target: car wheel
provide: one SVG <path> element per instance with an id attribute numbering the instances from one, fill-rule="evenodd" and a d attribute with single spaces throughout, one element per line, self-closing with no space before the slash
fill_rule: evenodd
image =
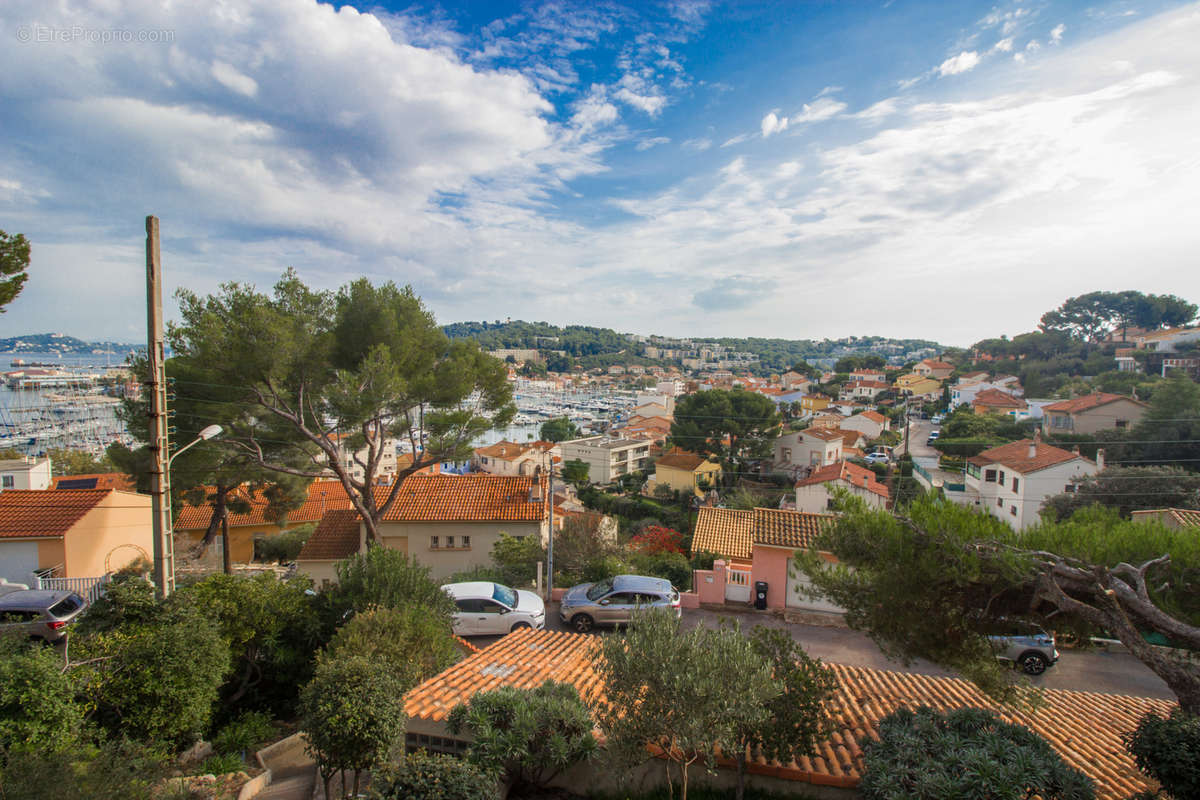
<path id="1" fill-rule="evenodd" d="M 514 624 L 511 628 L 511 632 L 515 632 L 519 630 L 530 629 L 531 625 L 527 622 L 522 621 Z"/>
<path id="2" fill-rule="evenodd" d="M 1031 675 L 1040 675 L 1047 669 L 1047 662 L 1043 655 L 1035 653 L 1030 653 L 1025 655 L 1020 659 L 1020 663 L 1025 673 Z"/>
<path id="3" fill-rule="evenodd" d="M 592 617 L 586 614 L 578 614 L 571 619 L 571 625 L 577 632 L 586 633 L 591 631 L 594 626 L 594 621 Z"/>

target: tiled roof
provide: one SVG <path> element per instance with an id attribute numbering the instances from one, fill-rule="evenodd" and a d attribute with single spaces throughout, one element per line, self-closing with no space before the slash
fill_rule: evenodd
<path id="1" fill-rule="evenodd" d="M 655 463 L 656 466 L 665 466 L 688 471 L 693 471 L 706 462 L 706 458 L 697 454 L 675 448 L 658 459 Z"/>
<path id="2" fill-rule="evenodd" d="M 1028 403 L 1006 392 L 996 389 L 986 389 L 977 393 L 974 400 L 974 405 L 978 406 L 982 405 L 996 407 L 1026 408 Z"/>
<path id="3" fill-rule="evenodd" d="M 969 463 L 984 466 L 991 464 L 1000 464 L 1023 474 L 1027 474 L 1077 459 L 1086 461 L 1079 454 L 1029 439 L 1025 439 L 985 450 L 969 460 Z M 1031 458 L 1029 451 L 1031 445 L 1035 445 L 1034 454 Z"/>
<path id="4" fill-rule="evenodd" d="M 1146 713 L 1168 714 L 1175 704 L 1161 699 L 1054 689 L 1043 690 L 1040 708 L 1030 714 L 997 705 L 964 679 L 828 664 L 837 686 L 826 707 L 833 733 L 817 745 L 813 754 L 785 764 L 758 757 L 750 759 L 746 771 L 810 784 L 855 788 L 864 772 L 862 746 L 878 738 L 878 722 L 899 708 L 926 705 L 940 711 L 969 707 L 993 709 L 1007 721 L 1025 726 L 1044 737 L 1066 762 L 1095 780 L 1099 800 L 1117 800 L 1154 786 L 1139 771 L 1120 740 Z M 594 666 L 598 653 L 598 638 L 584 634 L 523 630 L 508 635 L 414 688 L 405 697 L 405 710 L 410 718 L 444 722 L 452 709 L 478 692 L 505 686 L 533 688 L 548 680 L 571 683 L 590 706 L 602 699 L 603 687 Z"/>
<path id="5" fill-rule="evenodd" d="M 358 511 L 352 510 L 336 510 L 327 512 L 303 546 L 296 560 L 338 560 L 346 558 L 359 552 L 360 546 L 360 525 Z"/>
<path id="6" fill-rule="evenodd" d="M 114 490 L 89 490 L 75 491 L 7 490 L 0 493 L 0 538 L 61 537 L 102 501 L 111 495 Z"/>
<path id="7" fill-rule="evenodd" d="M 57 476 L 53 477 L 49 489 L 54 490 L 103 490 L 114 489 L 130 492 L 136 492 L 135 480 L 130 476 L 122 473 L 95 473 L 85 474 Z"/>
<path id="8" fill-rule="evenodd" d="M 703 507 L 699 509 L 691 547 L 693 552 L 710 552 L 719 554 L 727 558 L 748 561 L 752 558 L 755 517 L 755 511 Z"/>
<path id="9" fill-rule="evenodd" d="M 573 684 L 587 704 L 598 698 L 601 682 L 594 668 L 599 639 L 591 635 L 526 629 L 510 633 L 485 649 L 473 654 L 411 690 L 405 697 L 405 712 L 409 717 L 443 722 L 455 706 L 468 700 L 476 693 L 501 687 L 534 688 L 549 680 Z"/>
<path id="10" fill-rule="evenodd" d="M 1077 413 L 1088 410 L 1120 400 L 1124 400 L 1145 406 L 1147 405 L 1128 396 L 1101 392 L 1094 393 L 1075 398 L 1057 402 L 1043 407 L 1043 411 L 1058 411 L 1068 413 Z"/>
<path id="11" fill-rule="evenodd" d="M 920 363 L 932 369 L 953 369 L 954 365 L 947 362 L 940 361 L 929 359 L 925 359 Z"/>
<path id="12" fill-rule="evenodd" d="M 503 440 L 494 444 L 475 449 L 475 454 L 478 456 L 502 459 L 507 460 L 515 460 L 532 448 L 528 446 L 505 440 Z"/>
<path id="13" fill-rule="evenodd" d="M 808 548 L 822 531 L 828 527 L 833 520 L 832 516 L 785 510 L 758 508 L 754 510 L 754 543 L 795 548 Z"/>
<path id="14" fill-rule="evenodd" d="M 531 476 L 503 476 L 474 473 L 466 475 L 416 475 L 406 478 L 400 488 L 395 503 L 381 519 L 385 522 L 448 521 L 539 521 L 545 517 L 546 503 L 531 500 L 535 478 Z M 378 504 L 383 503 L 391 486 L 376 487 Z M 548 492 L 543 484 L 542 497 Z"/>
<path id="15" fill-rule="evenodd" d="M 327 511 L 353 508 L 352 504 L 339 480 L 316 480 L 309 484 L 305 504 L 287 514 L 288 525 L 320 521 Z M 268 502 L 258 490 L 251 492 L 243 488 L 239 490 L 244 498 L 251 504 L 251 511 L 244 513 L 229 513 L 229 527 L 269 524 L 273 522 L 266 517 Z M 184 503 L 178 512 L 174 525 L 176 530 L 202 530 L 207 528 L 211 515 L 211 508 L 206 504 L 195 506 Z"/>
<path id="16" fill-rule="evenodd" d="M 843 446 L 851 448 L 861 439 L 866 439 L 867 435 L 859 431 L 836 428 L 831 430 L 839 434 L 843 440 Z"/>
<path id="17" fill-rule="evenodd" d="M 862 413 L 862 416 L 871 420 L 877 423 L 886 423 L 888 418 L 874 410 L 869 410 Z"/>
<path id="18" fill-rule="evenodd" d="M 858 488 L 863 488 L 866 480 L 865 488 L 872 493 L 885 498 L 890 497 L 889 488 L 878 482 L 874 472 L 858 465 L 843 460 L 819 469 L 815 471 L 806 478 L 796 483 L 796 488 L 826 483 L 837 480 L 842 480 Z"/>
<path id="19" fill-rule="evenodd" d="M 841 434 L 834 430 L 822 428 L 813 428 L 809 427 L 799 432 L 803 435 L 826 441 L 833 441 L 841 438 Z"/>

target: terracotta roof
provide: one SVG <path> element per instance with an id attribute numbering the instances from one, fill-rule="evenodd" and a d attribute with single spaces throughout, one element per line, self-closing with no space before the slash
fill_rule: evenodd
<path id="1" fill-rule="evenodd" d="M 1088 410 L 1120 400 L 1124 400 L 1145 406 L 1146 404 L 1128 396 L 1099 392 L 1094 393 L 1044 406 L 1042 411 L 1059 411 L 1069 413 L 1076 413 Z"/>
<path id="2" fill-rule="evenodd" d="M 869 410 L 862 413 L 862 416 L 871 420 L 877 423 L 887 423 L 888 418 L 874 410 Z"/>
<path id="3" fill-rule="evenodd" d="M 90 474 L 65 475 L 53 477 L 49 489 L 54 490 L 102 490 L 115 489 L 128 492 L 136 492 L 136 485 L 133 477 L 122 473 L 94 473 Z"/>
<path id="4" fill-rule="evenodd" d="M 505 440 L 484 447 L 476 448 L 474 452 L 478 456 L 511 460 L 518 458 L 532 448 L 528 446 Z"/>
<path id="5" fill-rule="evenodd" d="M 865 487 L 868 491 L 884 498 L 888 498 L 891 494 L 886 486 L 878 482 L 874 472 L 858 465 L 843 460 L 819 469 L 794 485 L 798 488 L 825 483 L 837 480 L 842 480 L 858 488 L 864 488 L 864 478 L 867 482 Z"/>
<path id="6" fill-rule="evenodd" d="M 940 361 L 929 359 L 925 359 L 920 363 L 932 369 L 953 369 L 954 365 L 947 362 Z"/>
<path id="7" fill-rule="evenodd" d="M 702 507 L 699 511 L 695 526 L 691 548 L 693 553 L 705 551 L 719 554 L 727 558 L 748 561 L 752 558 L 755 517 L 755 511 Z"/>
<path id="8" fill-rule="evenodd" d="M 455 706 L 470 699 L 475 693 L 507 686 L 534 688 L 549 680 L 570 683 L 579 691 L 585 702 L 595 701 L 600 693 L 600 680 L 593 667 L 600 639 L 591 635 L 527 629 L 510 633 L 488 647 L 471 655 L 414 688 L 405 697 L 405 712 L 411 718 L 444 721 Z"/>
<path id="9" fill-rule="evenodd" d="M 531 476 L 503 476 L 474 473 L 466 475 L 414 475 L 406 478 L 401 486 L 395 503 L 381 519 L 385 522 L 444 521 L 539 521 L 545 517 L 546 503 L 531 500 L 535 479 Z M 382 504 L 391 487 L 376 487 L 378 503 Z"/>
<path id="10" fill-rule="evenodd" d="M 1027 408 L 1026 402 L 1006 392 L 996 389 L 985 389 L 976 394 L 973 404 L 977 406 L 981 405 L 995 407 L 1022 408 Z"/>
<path id="11" fill-rule="evenodd" d="M 1029 439 L 1025 439 L 985 450 L 969 460 L 969 463 L 984 466 L 991 464 L 1000 464 L 1021 473 L 1026 474 L 1078 459 L 1082 461 L 1088 461 L 1079 454 Z M 1029 451 L 1032 444 L 1036 444 L 1034 457 L 1030 457 Z"/>
<path id="12" fill-rule="evenodd" d="M 969 707 L 992 709 L 1007 721 L 1026 726 L 1044 737 L 1066 762 L 1095 780 L 1100 800 L 1117 800 L 1154 786 L 1138 770 L 1121 743 L 1121 733 L 1133 729 L 1145 713 L 1168 714 L 1175 704 L 1168 700 L 1090 692 L 1044 689 L 1041 706 L 1033 714 L 995 705 L 972 684 L 962 679 L 827 663 L 837 685 L 826 707 L 832 730 L 830 737 L 816 746 L 814 754 L 786 764 L 753 757 L 747 765 L 747 772 L 814 784 L 850 788 L 857 787 L 864 770 L 862 747 L 877 737 L 878 722 L 899 708 L 926 705 L 940 711 Z M 505 686 L 533 688 L 549 679 L 572 684 L 590 706 L 603 699 L 603 687 L 593 666 L 598 656 L 598 638 L 588 635 L 547 631 L 522 630 L 508 635 L 414 688 L 405 697 L 405 710 L 410 718 L 444 722 L 451 710 L 477 693 Z"/>
<path id="13" fill-rule="evenodd" d="M 102 501 L 109 497 L 115 490 L 61 490 L 52 492 L 39 490 L 7 490 L 0 493 L 0 538 L 61 537 Z"/>
<path id="14" fill-rule="evenodd" d="M 305 504 L 287 514 L 288 525 L 320 521 L 327 511 L 354 507 L 339 480 L 314 480 L 308 487 Z M 230 528 L 253 525 L 273 524 L 265 515 L 269 504 L 260 491 L 249 491 L 244 488 L 239 490 L 243 498 L 251 504 L 251 511 L 244 513 L 229 513 L 229 524 Z M 211 515 L 211 508 L 206 504 L 195 506 L 185 503 L 179 510 L 174 523 L 175 530 L 202 530 L 207 528 Z"/>
<path id="15" fill-rule="evenodd" d="M 694 471 L 708 460 L 704 456 L 674 448 L 654 462 L 656 466 L 664 466 L 689 471 Z"/>
<path id="16" fill-rule="evenodd" d="M 809 427 L 799 432 L 803 435 L 808 436 L 826 441 L 832 441 L 841 438 L 841 434 L 834 430 L 822 428 L 813 428 Z"/>
<path id="17" fill-rule="evenodd" d="M 833 516 L 786 510 L 758 508 L 754 510 L 754 543 L 794 548 L 809 548 L 816 538 L 833 520 Z"/>
<path id="18" fill-rule="evenodd" d="M 329 511 L 322 519 L 303 546 L 296 560 L 340 560 L 358 553 L 360 548 L 360 525 L 358 512 L 352 509 Z"/>
<path id="19" fill-rule="evenodd" d="M 843 440 L 843 448 L 849 447 L 852 449 L 859 440 L 868 438 L 865 434 L 859 431 L 837 428 L 831 430 L 839 434 Z"/>

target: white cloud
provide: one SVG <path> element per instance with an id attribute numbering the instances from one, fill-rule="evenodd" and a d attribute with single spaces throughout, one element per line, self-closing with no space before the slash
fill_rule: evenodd
<path id="1" fill-rule="evenodd" d="M 247 97 L 254 97 L 258 91 L 258 84 L 254 79 L 240 72 L 230 65 L 221 61 L 217 61 L 212 64 L 211 72 L 214 78 L 227 88 Z"/>
<path id="2" fill-rule="evenodd" d="M 947 59 L 936 69 L 940 76 L 954 75 L 964 73 L 969 71 L 979 64 L 980 58 L 977 52 L 973 51 L 962 51 L 956 56 Z"/>
<path id="3" fill-rule="evenodd" d="M 1051 30 L 1050 35 L 1050 44 L 1055 45 L 1060 44 L 1065 30 L 1065 24 L 1060 23 Z"/>
<path id="4" fill-rule="evenodd" d="M 743 133 L 734 136 L 724 141 L 721 145 L 722 148 L 736 145 L 746 141 L 752 137 L 751 134 Z"/>
<path id="5" fill-rule="evenodd" d="M 653 117 L 657 115 L 666 105 L 668 101 L 667 97 L 655 86 L 642 77 L 632 73 L 626 73 L 618 84 L 619 88 L 613 93 L 613 97 Z"/>
<path id="6" fill-rule="evenodd" d="M 774 110 L 763 117 L 761 124 L 762 137 L 766 138 L 774 134 L 786 130 L 788 123 L 787 117 L 779 117 Z"/>
<path id="7" fill-rule="evenodd" d="M 1008 37 L 998 41 L 993 47 L 993 51 L 1004 52 L 1010 52 L 1013 47 L 1013 37 Z"/>
<path id="8" fill-rule="evenodd" d="M 654 137 L 641 140 L 635 146 L 637 151 L 644 151 L 652 148 L 656 146 L 669 143 L 672 140 L 668 137 Z"/>
<path id="9" fill-rule="evenodd" d="M 712 145 L 712 141 L 707 138 L 692 138 L 681 143 L 682 148 L 695 152 L 701 152 L 709 149 Z"/>
<path id="10" fill-rule="evenodd" d="M 805 124 L 822 121 L 835 117 L 848 107 L 845 103 L 826 96 L 819 96 L 812 104 L 804 104 L 801 111 L 791 117 L 789 122 L 793 125 Z"/>

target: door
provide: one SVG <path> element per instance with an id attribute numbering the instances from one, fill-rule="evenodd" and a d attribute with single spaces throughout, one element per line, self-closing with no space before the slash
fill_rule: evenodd
<path id="1" fill-rule="evenodd" d="M 455 634 L 462 636 L 476 635 L 477 618 L 480 616 L 479 601 L 474 599 L 460 599 L 455 601 L 457 611 L 453 617 L 452 629 Z"/>
<path id="2" fill-rule="evenodd" d="M 751 595 L 750 578 L 751 574 L 749 569 L 737 569 L 729 566 L 726 571 L 726 587 L 725 592 L 726 600 L 737 602 L 749 602 Z"/>
<path id="3" fill-rule="evenodd" d="M 508 620 L 506 613 L 507 609 L 499 603 L 489 599 L 478 601 L 480 605 L 479 612 L 476 616 L 476 632 L 481 635 L 502 635 L 508 632 L 506 627 Z"/>
<path id="4" fill-rule="evenodd" d="M 619 592 L 608 595 L 598 606 L 596 623 L 611 625 L 628 621 L 636 600 L 636 594 Z"/>
<path id="5" fill-rule="evenodd" d="M 0 542 L 0 578 L 4 578 L 13 583 L 33 585 L 32 573 L 39 568 L 38 553 L 38 543 L 34 541 Z"/>
<path id="6" fill-rule="evenodd" d="M 822 597 L 809 597 L 804 590 L 811 588 L 811 582 L 805 574 L 790 565 L 785 603 L 788 608 L 792 608 L 832 613 L 845 613 L 845 610 Z"/>

